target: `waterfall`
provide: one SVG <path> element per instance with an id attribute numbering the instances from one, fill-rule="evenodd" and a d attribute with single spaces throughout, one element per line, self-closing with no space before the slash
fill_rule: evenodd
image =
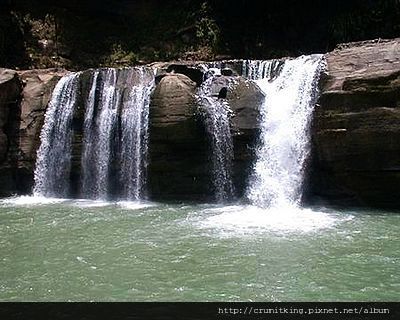
<path id="1" fill-rule="evenodd" d="M 120 179 L 123 189 L 122 198 L 132 200 L 137 200 L 143 197 L 145 180 L 146 176 L 148 148 L 148 123 L 150 99 L 150 95 L 154 86 L 154 79 L 153 77 L 146 81 L 149 76 L 145 69 L 141 68 L 136 74 L 130 73 L 128 83 L 135 83 L 138 85 L 133 85 L 128 89 L 122 109 L 121 122 L 121 130 L 122 134 L 121 138 L 120 163 Z M 133 77 L 137 76 L 139 80 Z"/>
<path id="2" fill-rule="evenodd" d="M 247 192 L 248 199 L 255 205 L 265 207 L 274 207 L 299 205 L 301 200 L 305 166 L 310 149 L 309 127 L 318 91 L 319 75 L 324 65 L 322 55 L 313 55 L 285 61 L 278 68 L 276 60 L 257 64 L 252 63 L 246 74 L 251 78 L 255 79 L 259 86 L 264 92 L 266 96 L 261 112 L 261 130 L 259 144 L 256 153 L 256 160 L 250 180 Z"/>
<path id="3" fill-rule="evenodd" d="M 98 109 L 98 116 L 95 125 L 94 130 L 96 130 L 96 142 L 94 158 L 94 164 L 96 173 L 95 190 L 94 197 L 100 199 L 106 199 L 109 188 L 109 177 L 111 160 L 112 142 L 112 136 L 114 132 L 117 121 L 117 114 L 121 96 L 116 85 L 117 85 L 117 73 L 116 69 L 108 69 L 102 71 L 101 94 L 99 98 Z M 85 175 L 86 168 L 82 167 L 83 173 Z M 88 195 L 84 194 L 82 195 L 85 197 Z"/>
<path id="4" fill-rule="evenodd" d="M 244 60 L 242 64 L 242 75 L 247 78 L 253 80 L 258 80 L 266 78 L 270 80 L 274 79 L 280 72 L 285 62 L 281 60 Z"/>
<path id="5" fill-rule="evenodd" d="M 119 103 L 121 98 L 120 90 L 117 87 L 117 78 L 119 73 L 116 69 L 109 68 L 100 71 L 100 83 L 97 83 L 99 75 L 99 70 L 93 74 L 91 90 L 86 101 L 86 109 L 84 123 L 83 150 L 82 163 L 82 175 L 83 177 L 81 195 L 85 198 L 103 199 L 107 198 L 109 187 L 109 178 L 113 144 L 112 137 L 116 129 Z M 95 91 L 99 85 L 99 96 Z M 96 110 L 96 118 L 94 111 Z"/>
<path id="6" fill-rule="evenodd" d="M 144 199 L 148 146 L 148 124 L 150 97 L 155 82 L 153 70 L 143 67 L 119 69 L 108 68 L 69 74 L 61 79 L 55 88 L 45 116 L 45 122 L 41 134 L 41 145 L 37 154 L 34 195 L 65 197 L 69 196 L 72 155 L 72 141 L 74 140 L 74 158 L 80 149 L 75 147 L 76 139 L 82 131 L 81 170 L 74 176 L 80 176 L 80 194 L 83 198 L 106 199 L 113 197 L 130 200 Z M 256 159 L 246 193 L 247 197 L 253 204 L 264 207 L 300 204 L 305 166 L 310 149 L 308 131 L 317 94 L 319 75 L 324 65 L 321 54 L 285 60 L 257 61 L 248 60 L 243 61 L 242 75 L 257 82 L 266 97 L 260 112 L 260 135 L 256 152 Z M 222 86 L 228 87 L 231 80 L 220 77 L 222 63 L 205 66 L 206 76 L 197 93 L 198 106 L 204 122 L 211 149 L 210 156 L 215 197 L 218 202 L 226 202 L 234 196 L 232 170 L 234 155 L 230 124 L 231 110 L 226 100 L 218 96 L 217 90 Z M 77 126 L 83 123 L 81 132 Z"/>
<path id="7" fill-rule="evenodd" d="M 219 69 L 213 68 L 208 70 L 208 77 L 202 84 L 197 93 L 197 99 L 211 147 L 212 181 L 215 199 L 219 202 L 223 202 L 233 198 L 234 190 L 232 179 L 232 165 L 234 156 L 233 143 L 230 127 L 230 121 L 231 111 L 227 102 L 213 95 L 212 90 L 212 85 L 215 75 L 212 73 L 218 73 Z"/>
<path id="8" fill-rule="evenodd" d="M 99 193 L 96 181 L 97 177 L 96 167 L 94 164 L 96 160 L 96 144 L 97 138 L 95 130 L 94 115 L 95 110 L 97 93 L 96 91 L 97 85 L 97 80 L 101 71 L 97 70 L 93 73 L 91 81 L 92 83 L 86 103 L 86 109 L 84 121 L 83 136 L 83 149 L 81 163 L 82 172 L 81 191 L 82 195 L 89 198 L 96 198 Z"/>
<path id="9" fill-rule="evenodd" d="M 146 170 L 147 166 L 148 120 L 150 97 L 151 92 L 154 86 L 154 78 L 150 71 L 144 68 L 126 69 L 117 70 L 109 68 L 94 73 L 92 79 L 92 85 L 87 99 L 84 126 L 84 134 L 82 164 L 82 198 L 105 199 L 110 195 L 110 175 L 113 162 L 119 166 L 117 175 L 119 188 L 117 194 L 120 198 L 130 200 L 137 200 L 143 197 Z M 96 104 L 97 115 L 93 111 Z"/>
<path id="10" fill-rule="evenodd" d="M 141 67 L 137 68 L 115 69 L 111 68 L 88 71 L 89 77 L 80 77 L 80 73 L 73 74 L 60 80 L 55 89 L 46 116 L 41 136 L 41 146 L 38 153 L 35 175 L 35 194 L 67 197 L 70 179 L 71 155 L 71 143 L 73 136 L 71 125 L 75 107 L 78 101 L 84 105 L 84 113 L 81 164 L 81 178 L 80 193 L 83 198 L 100 199 L 108 199 L 111 195 L 126 200 L 137 200 L 143 198 L 147 164 L 148 120 L 150 95 L 154 86 L 154 73 L 149 69 Z M 79 92 L 79 82 L 82 82 L 89 78 L 88 92 Z M 118 190 L 113 190 L 113 182 L 118 185 Z"/>
<path id="11" fill-rule="evenodd" d="M 40 135 L 41 143 L 37 153 L 36 168 L 34 174 L 34 181 L 35 183 L 33 193 L 37 196 L 45 196 L 52 197 L 56 196 L 63 197 L 67 197 L 69 190 L 69 178 L 71 166 L 71 153 L 72 131 L 71 125 L 79 87 L 79 73 L 74 73 L 63 77 L 57 84 L 53 92 L 52 97 L 45 115 L 45 121 Z"/>

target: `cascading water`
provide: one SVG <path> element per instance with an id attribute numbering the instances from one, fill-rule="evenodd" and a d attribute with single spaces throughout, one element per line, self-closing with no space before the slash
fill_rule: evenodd
<path id="1" fill-rule="evenodd" d="M 259 86 L 264 92 L 266 96 L 261 112 L 261 129 L 259 145 L 256 152 L 256 161 L 247 192 L 247 196 L 251 203 L 263 207 L 278 207 L 299 205 L 302 194 L 301 190 L 304 178 L 305 163 L 310 151 L 308 130 L 317 96 L 319 76 L 323 66 L 323 55 L 313 55 L 311 56 L 304 56 L 291 60 L 286 60 L 281 67 L 276 68 L 276 60 L 256 65 L 247 73 L 249 77 L 255 79 Z M 274 70 L 279 73 L 273 77 Z M 261 71 L 256 68 L 261 67 Z"/>
<path id="2" fill-rule="evenodd" d="M 143 68 L 114 69 L 110 68 L 92 71 L 90 76 L 91 82 L 89 92 L 83 100 L 85 105 L 85 112 L 83 128 L 81 167 L 81 194 L 82 198 L 101 199 L 107 199 L 110 195 L 112 187 L 111 179 L 117 179 L 119 187 L 115 195 L 121 199 L 136 200 L 143 198 L 147 160 L 149 98 L 154 85 L 154 73 L 149 69 Z M 38 153 L 37 167 L 35 173 L 35 195 L 52 196 L 68 196 L 71 161 L 71 142 L 73 135 L 71 126 L 75 105 L 82 100 L 78 93 L 80 77 L 80 72 L 61 79 L 54 91 L 41 135 L 42 143 Z"/>
<path id="3" fill-rule="evenodd" d="M 35 168 L 34 179 L 35 183 L 33 192 L 35 196 L 42 196 L 53 197 L 55 196 L 64 197 L 68 195 L 69 187 L 69 177 L 71 166 L 71 150 L 72 130 L 71 125 L 79 87 L 79 73 L 74 73 L 63 77 L 57 84 L 53 92 L 52 97 L 45 115 L 45 122 L 40 135 L 41 143 L 37 153 L 36 170 Z"/>
<path id="4" fill-rule="evenodd" d="M 267 79 L 272 80 L 278 75 L 282 68 L 284 64 L 284 60 L 244 60 L 242 64 L 242 75 L 247 78 L 252 80 L 256 80 Z"/>
<path id="5" fill-rule="evenodd" d="M 202 84 L 197 93 L 197 101 L 203 116 L 205 127 L 210 141 L 211 149 L 212 170 L 214 195 L 218 202 L 224 202 L 232 198 L 234 193 L 234 188 L 232 180 L 232 164 L 234 156 L 233 149 L 233 142 L 230 127 L 230 121 L 231 111 L 227 102 L 222 99 L 213 96 L 211 88 L 214 77 L 212 73 L 220 70 L 214 68 L 207 71 L 208 77 Z"/>
<path id="6" fill-rule="evenodd" d="M 137 200 L 143 197 L 145 180 L 146 176 L 148 148 L 148 123 L 150 99 L 150 95 L 154 86 L 154 77 L 149 78 L 148 72 L 141 68 L 136 74 L 131 73 L 128 78 L 128 83 L 137 83 L 127 91 L 123 104 L 121 118 L 121 133 L 120 168 L 120 178 L 123 188 L 123 192 L 122 197 L 130 200 Z M 139 79 L 134 79 L 135 75 Z"/>
<path id="7" fill-rule="evenodd" d="M 96 130 L 96 135 L 97 133 L 94 160 L 95 172 L 97 173 L 94 186 L 95 188 L 94 198 L 101 199 L 106 199 L 109 188 L 109 177 L 111 161 L 112 142 L 112 138 L 117 122 L 118 108 L 121 96 L 117 88 L 117 73 L 116 69 L 107 69 L 102 72 L 101 93 L 98 105 L 98 116 L 95 122 L 95 127 L 92 127 L 92 130 Z M 86 168 L 82 167 L 84 175 Z"/>
<path id="8" fill-rule="evenodd" d="M 96 181 L 97 173 L 94 165 L 96 157 L 96 144 L 97 138 L 95 130 L 94 115 L 96 103 L 96 96 L 97 80 L 100 73 L 99 69 L 92 74 L 92 84 L 86 103 L 86 108 L 83 132 L 83 149 L 81 163 L 83 170 L 81 181 L 81 194 L 89 198 L 95 198 L 99 192 L 98 191 Z"/>

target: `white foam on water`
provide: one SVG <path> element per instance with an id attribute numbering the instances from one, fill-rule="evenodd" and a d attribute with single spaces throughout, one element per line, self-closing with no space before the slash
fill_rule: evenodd
<path id="1" fill-rule="evenodd" d="M 124 209 L 133 210 L 143 209 L 146 208 L 156 206 L 156 204 L 148 202 L 138 201 L 119 201 L 115 203 L 120 207 Z"/>
<path id="2" fill-rule="evenodd" d="M 2 204 L 14 206 L 37 205 L 43 205 L 60 203 L 68 201 L 68 199 L 59 198 L 55 198 L 39 196 L 19 196 L 17 197 L 6 198 L 1 200 L 0 201 L 1 205 Z"/>
<path id="3" fill-rule="evenodd" d="M 307 233 L 332 228 L 339 222 L 351 219 L 353 217 L 349 216 L 340 218 L 326 212 L 313 210 L 308 208 L 301 208 L 293 206 L 281 207 L 272 207 L 267 209 L 249 205 L 247 206 L 231 206 L 201 210 L 201 221 L 196 222 L 197 226 L 204 229 L 215 229 L 221 231 L 221 235 L 231 234 L 236 236 L 240 235 L 269 232 L 280 233 Z"/>
<path id="4" fill-rule="evenodd" d="M 103 207 L 113 205 L 113 202 L 99 200 L 81 199 L 74 199 L 72 203 L 75 206 L 82 208 L 101 207 Z"/>
<path id="5" fill-rule="evenodd" d="M 0 201 L 0 205 L 9 206 L 22 206 L 41 205 L 45 205 L 63 203 L 63 204 L 81 208 L 95 208 L 100 207 L 115 206 L 115 205 L 124 209 L 135 210 L 147 208 L 156 206 L 155 203 L 140 201 L 105 201 L 101 200 L 81 199 L 74 199 L 54 198 L 38 196 L 19 196 L 2 199 Z"/>

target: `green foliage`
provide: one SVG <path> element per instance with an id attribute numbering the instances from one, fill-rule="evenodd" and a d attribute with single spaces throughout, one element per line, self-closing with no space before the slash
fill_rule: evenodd
<path id="1" fill-rule="evenodd" d="M 103 60 L 103 66 L 114 67 L 130 66 L 136 64 L 138 61 L 137 55 L 131 51 L 126 50 L 120 45 L 122 44 L 113 44 L 111 48 L 111 50 L 110 54 L 106 56 Z"/>
<path id="2" fill-rule="evenodd" d="M 218 44 L 220 31 L 218 26 L 215 20 L 211 16 L 211 10 L 209 5 L 207 2 L 203 2 L 200 7 L 200 9 L 197 15 L 197 19 L 195 24 L 196 32 L 196 36 L 201 46 L 207 45 L 212 48 L 216 48 L 217 44 Z"/>
<path id="3" fill-rule="evenodd" d="M 55 16 L 49 13 L 45 14 L 41 17 L 37 17 L 30 14 L 21 14 L 13 12 L 14 17 L 18 22 L 20 28 L 24 36 L 25 51 L 30 60 L 30 64 L 38 68 L 59 67 L 62 63 L 58 55 L 58 46 L 57 23 Z"/>
<path id="4" fill-rule="evenodd" d="M 265 1 L 242 1 L 234 2 L 211 0 L 179 0 L 113 1 L 99 2 L 94 6 L 84 6 L 82 1 L 72 0 L 59 0 L 54 2 L 35 0 L 19 0 L 12 6 L 0 12 L 0 63 L 4 66 L 25 68 L 64 67 L 70 69 L 81 69 L 102 66 L 124 66 L 161 60 L 210 60 L 219 55 L 260 59 L 329 51 L 339 43 L 379 38 L 392 38 L 400 36 L 400 0 L 357 0 L 335 1 L 318 0 L 290 1 L 273 0 Z"/>

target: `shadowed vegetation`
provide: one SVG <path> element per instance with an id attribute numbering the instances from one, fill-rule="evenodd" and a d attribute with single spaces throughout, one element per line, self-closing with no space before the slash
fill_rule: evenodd
<path id="1" fill-rule="evenodd" d="M 269 58 L 332 50 L 338 43 L 379 38 L 392 38 L 400 36 L 400 0 L 298 1 L 290 0 L 249 1 L 241 0 L 233 2 L 224 1 L 174 0 L 169 1 L 153 0 L 120 1 L 68 0 L 1 0 L 0 5 L 0 66 L 26 68 L 63 67 L 74 69 L 103 66 L 122 66 L 161 60 L 184 60 L 215 59 L 228 57 Z"/>

